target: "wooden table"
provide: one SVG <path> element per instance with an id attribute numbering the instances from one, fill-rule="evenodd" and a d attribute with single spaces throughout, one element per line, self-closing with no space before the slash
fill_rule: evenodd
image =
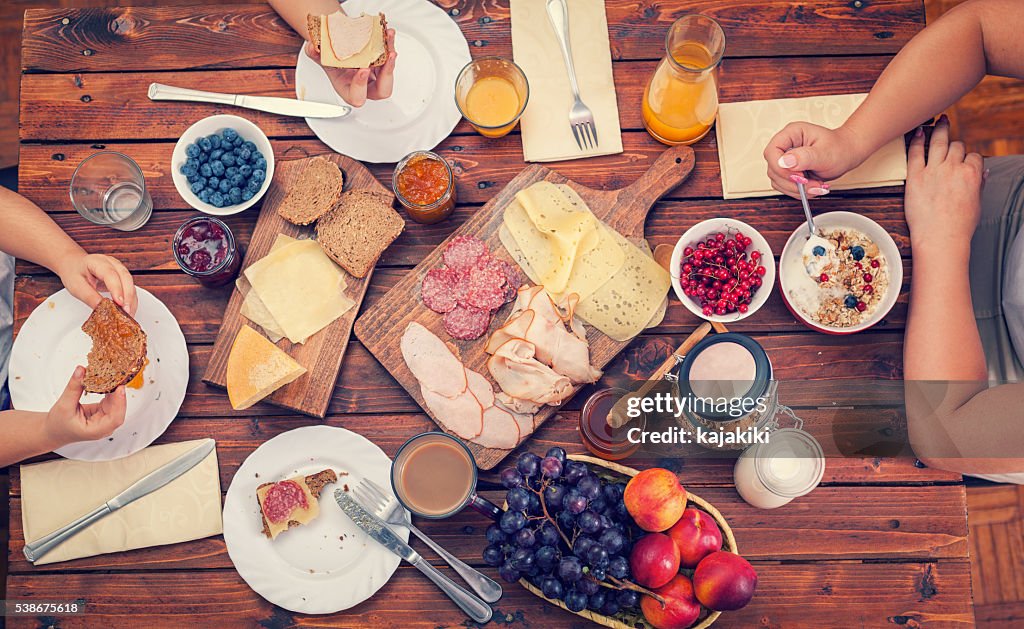
<path id="1" fill-rule="evenodd" d="M 223 393 L 200 382 L 229 292 L 203 288 L 177 270 L 168 245 L 176 226 L 192 214 L 172 186 L 168 164 L 174 141 L 189 124 L 206 115 L 228 111 L 253 119 L 270 135 L 279 160 L 328 152 L 301 120 L 205 105 L 153 103 L 144 96 L 149 82 L 294 97 L 294 63 L 300 40 L 264 5 L 219 8 L 212 4 L 186 8 L 29 10 L 24 29 L 20 188 L 88 250 L 117 256 L 174 312 L 188 341 L 192 374 L 182 413 L 158 442 L 216 436 L 225 491 L 240 462 L 264 440 L 293 428 L 318 422 L 264 405 L 235 414 Z M 740 548 L 761 573 L 757 596 L 746 609 L 722 617 L 720 627 L 967 626 L 973 624 L 964 486 L 959 476 L 923 468 L 912 459 L 831 459 L 821 488 L 775 512 L 747 507 L 732 487 L 728 461 L 661 461 L 677 468 L 683 483 L 719 507 L 736 532 Z M 639 105 L 644 84 L 661 55 L 664 33 L 673 19 L 686 12 L 703 11 L 721 21 L 730 42 L 722 70 L 721 98 L 728 101 L 867 91 L 890 58 L 924 23 L 922 0 L 825 0 L 816 2 L 689 0 L 612 2 L 607 7 L 625 151 L 619 155 L 555 164 L 553 168 L 585 185 L 614 188 L 632 182 L 663 149 L 642 130 Z M 34 568 L 23 559 L 19 473 L 12 468 L 8 599 L 88 599 L 90 616 L 59 619 L 60 626 L 299 626 L 461 626 L 466 619 L 431 584 L 405 565 L 374 598 L 343 614 L 309 618 L 274 607 L 250 590 L 232 568 L 221 537 Z M 899 380 L 907 288 L 886 323 L 849 339 L 813 334 L 792 319 L 775 293 L 761 313 L 733 327 L 754 335 L 770 353 L 780 379 L 791 381 L 786 399 L 820 433 L 833 412 L 903 424 L 899 386 L 877 387 L 850 410 L 824 410 L 856 379 Z M 523 167 L 519 137 L 485 140 L 462 122 L 438 150 L 456 167 L 461 205 L 450 222 L 430 227 L 411 224 L 381 261 L 366 300 L 369 307 L 403 274 Z M 797 203 L 787 198 L 722 201 L 714 134 L 696 145 L 697 166 L 689 180 L 656 206 L 646 226 L 652 244 L 673 243 L 686 228 L 705 218 L 726 214 L 751 223 L 767 237 L 776 253 L 803 218 Z M 353 339 L 325 423 L 360 432 L 392 455 L 406 437 L 434 426 L 358 342 Z M 141 163 L 157 209 L 148 225 L 135 233 L 121 233 L 90 225 L 69 209 L 68 180 L 79 160 L 101 148 L 122 150 Z M 609 366 L 606 383 L 650 373 L 698 322 L 674 301 L 663 324 L 640 338 Z M 474 55 L 511 55 L 508 3 L 442 1 L 464 32 Z M 841 209 L 862 212 L 886 226 L 902 249 L 910 277 L 909 241 L 898 188 L 837 194 L 817 202 L 818 211 Z M 517 586 L 509 586 L 494 615 L 499 622 L 525 626 L 580 626 L 584 621 L 545 604 Z M 486 520 L 471 512 L 423 527 L 457 555 L 479 566 Z M 19 263 L 16 298 L 17 324 L 60 285 L 57 278 L 30 264 Z M 581 451 L 575 427 L 580 395 L 563 415 L 546 423 L 525 445 L 535 452 L 556 444 Z M 257 214 L 251 210 L 227 221 L 245 243 Z M 47 625 L 50 619 L 20 619 L 11 626 Z M 392 166 L 375 165 L 372 172 L 387 182 Z"/>

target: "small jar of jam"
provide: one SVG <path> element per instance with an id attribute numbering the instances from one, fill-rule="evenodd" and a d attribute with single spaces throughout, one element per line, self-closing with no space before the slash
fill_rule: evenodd
<path id="1" fill-rule="evenodd" d="M 453 171 L 445 159 L 432 151 L 415 151 L 404 158 L 397 164 L 393 175 L 392 184 L 396 197 L 405 209 L 412 220 L 425 224 L 436 223 L 448 217 L 455 208 L 455 188 Z"/>
<path id="2" fill-rule="evenodd" d="M 613 427 L 608 420 L 609 414 L 622 397 L 628 394 L 625 389 L 610 388 L 597 391 L 585 402 L 579 417 L 579 429 L 582 443 L 595 455 L 606 460 L 618 460 L 631 456 L 640 448 L 640 442 L 634 443 L 629 440 L 629 432 L 634 429 L 640 429 L 636 436 L 643 432 L 646 426 L 646 415 L 641 413 L 638 417 L 629 419 L 623 426 Z"/>
<path id="3" fill-rule="evenodd" d="M 207 216 L 199 216 L 188 220 L 179 227 L 172 242 L 173 253 L 178 264 L 185 273 L 195 278 L 205 286 L 214 287 L 225 285 L 236 278 L 240 269 L 242 258 L 231 229 L 222 221 L 216 218 Z"/>

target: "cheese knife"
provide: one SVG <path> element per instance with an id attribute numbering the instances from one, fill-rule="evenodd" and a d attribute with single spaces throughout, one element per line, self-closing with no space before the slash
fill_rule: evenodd
<path id="1" fill-rule="evenodd" d="M 240 95 L 209 92 L 154 83 L 150 83 L 148 97 L 152 100 L 186 101 L 230 105 L 282 115 L 309 118 L 338 118 L 346 116 L 351 112 L 352 108 L 348 106 L 277 97 Z"/>
<path id="2" fill-rule="evenodd" d="M 54 548 L 97 521 L 119 509 L 161 488 L 186 473 L 202 461 L 214 450 L 216 443 L 212 438 L 148 474 L 114 497 L 67 525 L 31 543 L 25 545 L 23 551 L 28 561 L 33 563 Z"/>
<path id="3" fill-rule="evenodd" d="M 342 489 L 335 489 L 334 496 L 339 506 L 355 523 L 361 529 L 377 542 L 415 567 L 431 580 L 471 618 L 478 623 L 485 624 L 489 622 L 493 612 L 489 605 L 474 594 L 464 589 L 434 567 L 395 534 L 393 530 L 381 520 L 367 510 Z"/>

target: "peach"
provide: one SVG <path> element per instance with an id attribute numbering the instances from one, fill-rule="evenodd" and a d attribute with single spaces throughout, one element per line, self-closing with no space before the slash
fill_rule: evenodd
<path id="1" fill-rule="evenodd" d="M 666 535 L 661 533 L 652 533 L 644 536 L 635 543 L 630 555 L 630 567 L 634 580 L 639 584 L 648 588 L 656 588 L 668 583 L 679 570 L 680 560 L 679 552 L 674 541 Z"/>
<path id="2" fill-rule="evenodd" d="M 740 609 L 748 604 L 754 593 L 757 582 L 757 575 L 751 564 L 738 555 L 725 551 L 717 551 L 710 554 L 699 562 L 693 576 L 693 584 L 697 599 L 706 607 L 715 611 L 728 611 Z"/>
<path id="3" fill-rule="evenodd" d="M 695 596 L 692 583 L 685 575 L 677 575 L 667 583 L 653 591 L 665 600 L 664 606 L 655 599 L 645 595 L 641 601 L 641 610 L 647 622 L 657 629 L 685 629 L 693 625 L 700 615 L 701 607 Z"/>
<path id="4" fill-rule="evenodd" d="M 681 566 L 685 568 L 695 568 L 704 557 L 713 552 L 721 549 L 723 541 L 722 532 L 712 516 L 706 512 L 693 507 L 685 508 L 680 520 L 666 532 L 675 542 L 680 552 Z"/>
<path id="5" fill-rule="evenodd" d="M 624 492 L 624 504 L 638 526 L 648 532 L 661 532 L 669 528 L 679 520 L 686 506 L 687 494 L 674 473 L 662 468 L 653 468 L 640 472 L 629 481 Z"/>

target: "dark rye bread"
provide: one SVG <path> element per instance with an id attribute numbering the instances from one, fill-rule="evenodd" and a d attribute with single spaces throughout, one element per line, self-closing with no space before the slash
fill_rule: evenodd
<path id="1" fill-rule="evenodd" d="M 334 470 L 328 468 L 317 473 L 305 477 L 304 481 L 315 499 L 319 499 L 322 489 L 327 485 L 337 481 L 337 476 Z M 262 506 L 257 496 L 257 501 L 260 511 L 263 527 L 262 532 L 268 539 L 271 538 L 268 521 L 263 514 Z M 301 525 L 301 523 L 293 520 L 288 521 L 288 528 Z M 257 486 L 257 492 L 264 487 L 267 487 L 275 483 L 265 483 Z"/>
<path id="2" fill-rule="evenodd" d="M 307 29 L 310 40 L 318 54 L 321 52 L 321 44 L 322 40 L 321 31 L 321 15 L 307 14 Z M 370 68 L 382 66 L 387 60 L 390 50 L 387 38 L 387 33 L 388 27 L 385 15 L 380 12 L 378 15 L 382 25 L 382 31 L 385 37 L 384 46 L 384 52 L 368 66 Z"/>
<path id="3" fill-rule="evenodd" d="M 93 343 L 88 355 L 84 386 L 86 392 L 106 394 L 131 381 L 144 368 L 147 352 L 147 338 L 145 333 L 137 322 L 109 298 L 103 298 L 82 326 L 82 330 L 92 338 Z"/>
<path id="4" fill-rule="evenodd" d="M 362 190 L 353 190 L 343 194 L 337 207 L 322 217 L 317 223 L 317 239 L 324 251 L 348 273 L 358 278 L 365 277 L 381 254 L 404 231 L 405 221 L 391 206 L 392 198 L 388 195 Z"/>
<path id="5" fill-rule="evenodd" d="M 295 225 L 307 225 L 315 221 L 336 206 L 342 193 L 344 180 L 343 173 L 335 163 L 321 157 L 316 157 L 309 161 L 296 180 L 292 183 L 277 210 L 281 217 Z"/>

